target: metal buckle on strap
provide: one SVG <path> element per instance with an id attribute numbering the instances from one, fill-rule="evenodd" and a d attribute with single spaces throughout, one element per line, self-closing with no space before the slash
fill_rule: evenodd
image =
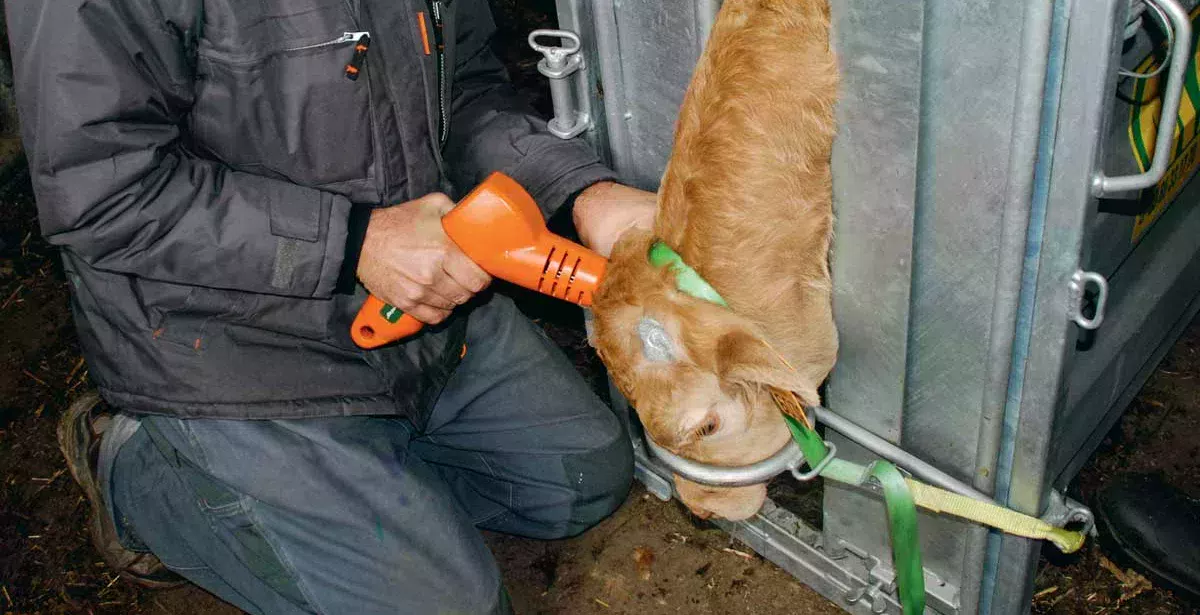
<path id="1" fill-rule="evenodd" d="M 827 449 L 827 453 L 823 459 L 814 467 L 803 473 L 799 472 L 799 464 L 793 467 L 789 468 L 791 474 L 797 481 L 806 482 L 820 475 L 824 470 L 833 460 L 837 452 L 837 446 L 825 439 L 824 444 Z M 807 460 L 802 458 L 802 462 Z"/>

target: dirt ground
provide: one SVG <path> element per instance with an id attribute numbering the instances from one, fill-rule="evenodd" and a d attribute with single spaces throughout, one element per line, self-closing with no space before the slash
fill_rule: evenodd
<path id="1" fill-rule="evenodd" d="M 86 539 L 86 501 L 67 473 L 54 441 L 54 423 L 69 401 L 89 386 L 87 368 L 79 354 L 68 312 L 65 283 L 52 251 L 38 235 L 28 178 L 18 173 L 0 186 L 0 614 L 91 614 L 234 615 L 239 612 L 195 587 L 156 592 L 139 590 L 112 575 Z M 689 515 L 676 503 L 662 503 L 638 487 L 618 513 L 578 539 L 550 542 L 488 535 L 519 613 L 761 614 L 838 613 L 838 608 L 728 536 Z M 1200 366 L 1200 323 L 1194 323 L 1162 365 L 1077 481 L 1075 497 L 1086 501 L 1113 476 L 1124 471 L 1161 470 L 1195 495 L 1200 491 Z M 1091 541 L 1082 554 L 1070 558 L 1052 557 L 1042 560 L 1033 607 L 1035 613 L 1075 614 L 1195 612 L 1165 589 L 1146 587 L 1118 568 L 1108 566 L 1101 550 Z M 602 378 L 595 358 L 582 342 L 575 313 L 555 311 L 552 304 L 529 299 L 523 307 L 542 322 L 592 379 Z M 521 40 L 520 32 L 545 23 L 553 1 L 521 2 L 497 2 L 499 22 L 507 40 Z M 534 57 L 511 45 L 503 52 L 518 82 L 543 107 L 543 84 L 532 73 Z"/>

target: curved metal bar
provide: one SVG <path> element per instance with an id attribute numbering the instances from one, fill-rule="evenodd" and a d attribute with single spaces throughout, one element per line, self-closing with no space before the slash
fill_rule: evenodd
<path id="1" fill-rule="evenodd" d="M 768 482 L 777 475 L 798 467 L 804 463 L 804 456 L 795 442 L 791 441 L 769 458 L 747 466 L 733 467 L 718 466 L 697 462 L 680 457 L 656 444 L 647 434 L 645 439 L 650 452 L 673 472 L 683 478 L 704 485 L 723 487 L 733 487 L 753 485 Z"/>
<path id="2" fill-rule="evenodd" d="M 823 407 L 816 407 L 814 413 L 818 421 L 859 445 L 904 469 L 917 478 L 927 483 L 967 497 L 987 502 L 993 502 L 992 498 L 971 486 L 955 478 L 857 424 Z"/>
<path id="3" fill-rule="evenodd" d="M 736 467 L 715 466 L 686 459 L 674 454 L 658 445 L 647 434 L 645 440 L 650 452 L 675 474 L 694 482 L 711 486 L 725 487 L 744 486 L 768 482 L 778 474 L 798 468 L 805 463 L 804 455 L 793 440 L 768 459 L 746 466 Z M 974 499 L 989 502 L 993 501 L 986 494 L 955 478 L 847 419 L 823 407 L 812 408 L 814 418 L 875 454 L 894 463 L 922 481 Z"/>
<path id="4" fill-rule="evenodd" d="M 836 449 L 830 445 L 830 453 L 818 466 L 802 474 L 797 471 L 806 461 L 796 442 L 791 441 L 771 457 L 751 465 L 736 467 L 715 466 L 685 459 L 659 446 L 646 434 L 644 440 L 650 453 L 678 476 L 700 484 L 721 487 L 735 487 L 766 483 L 780 473 L 791 472 L 799 481 L 814 478 L 835 458 Z M 847 419 L 823 407 L 814 407 L 810 416 L 876 455 L 891 462 L 924 482 L 973 499 L 995 504 L 992 498 Z M 1051 507 L 1041 519 L 1060 528 L 1070 522 L 1083 523 L 1085 532 L 1091 532 L 1094 523 L 1090 509 L 1051 491 Z"/>

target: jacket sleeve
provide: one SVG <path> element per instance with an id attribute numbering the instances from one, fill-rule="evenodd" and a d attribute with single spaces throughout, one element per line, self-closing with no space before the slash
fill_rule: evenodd
<path id="1" fill-rule="evenodd" d="M 595 182 L 615 179 L 615 174 L 603 164 L 588 144 L 581 139 L 562 140 L 547 132 L 546 123 L 519 96 L 509 80 L 506 70 L 490 48 L 496 28 L 487 0 L 456 0 L 455 62 L 451 100 L 450 131 L 445 149 L 448 172 L 452 181 L 462 189 L 470 189 L 493 171 L 504 171 L 528 190 L 548 217 L 571 197 Z"/>
<path id="2" fill-rule="evenodd" d="M 192 48 L 199 25 L 199 0 L 159 3 L 155 0 L 8 0 L 8 15 L 22 134 L 38 204 L 41 229 L 49 240 L 98 269 L 182 284 L 303 297 L 328 297 L 337 281 L 346 240 L 350 204 L 345 198 L 290 183 L 240 172 L 189 153 L 181 130 L 193 100 Z"/>

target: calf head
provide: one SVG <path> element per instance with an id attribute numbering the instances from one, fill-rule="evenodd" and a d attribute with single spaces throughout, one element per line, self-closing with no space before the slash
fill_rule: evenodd
<path id="1" fill-rule="evenodd" d="M 644 231 L 625 234 L 615 248 L 603 283 L 595 297 L 593 343 L 616 384 L 634 406 L 649 436 L 659 445 L 683 457 L 718 466 L 743 466 L 765 459 L 780 450 L 789 440 L 790 434 L 768 389 L 772 387 L 796 392 L 803 402 L 817 404 L 816 382 L 807 382 L 768 344 L 754 322 L 725 307 L 678 291 L 675 275 L 669 267 L 656 268 L 646 259 L 653 237 Z M 676 485 L 684 504 L 701 517 L 712 515 L 734 520 L 750 517 L 760 508 L 766 496 L 765 485 L 730 488 L 707 487 L 676 477 Z"/>
<path id="2" fill-rule="evenodd" d="M 829 43 L 828 0 L 724 0 L 681 106 L 672 153 L 663 175 L 653 233 L 629 233 L 615 246 L 605 277 L 594 298 L 593 342 L 617 385 L 635 407 L 650 438 L 681 457 L 717 466 L 740 466 L 766 459 L 786 444 L 790 434 L 771 392 L 790 391 L 805 406 L 819 405 L 817 388 L 833 367 L 837 351 L 828 256 L 832 233 L 832 184 L 830 159 L 835 129 L 834 107 L 838 80 L 837 65 Z M 766 485 L 723 489 L 702 486 L 677 478 L 676 487 L 684 503 L 696 513 L 736 520 L 755 514 L 765 499 Z M 672 267 L 655 267 L 647 256 L 656 238 L 675 250 L 728 302 L 728 308 L 681 292 Z"/>

